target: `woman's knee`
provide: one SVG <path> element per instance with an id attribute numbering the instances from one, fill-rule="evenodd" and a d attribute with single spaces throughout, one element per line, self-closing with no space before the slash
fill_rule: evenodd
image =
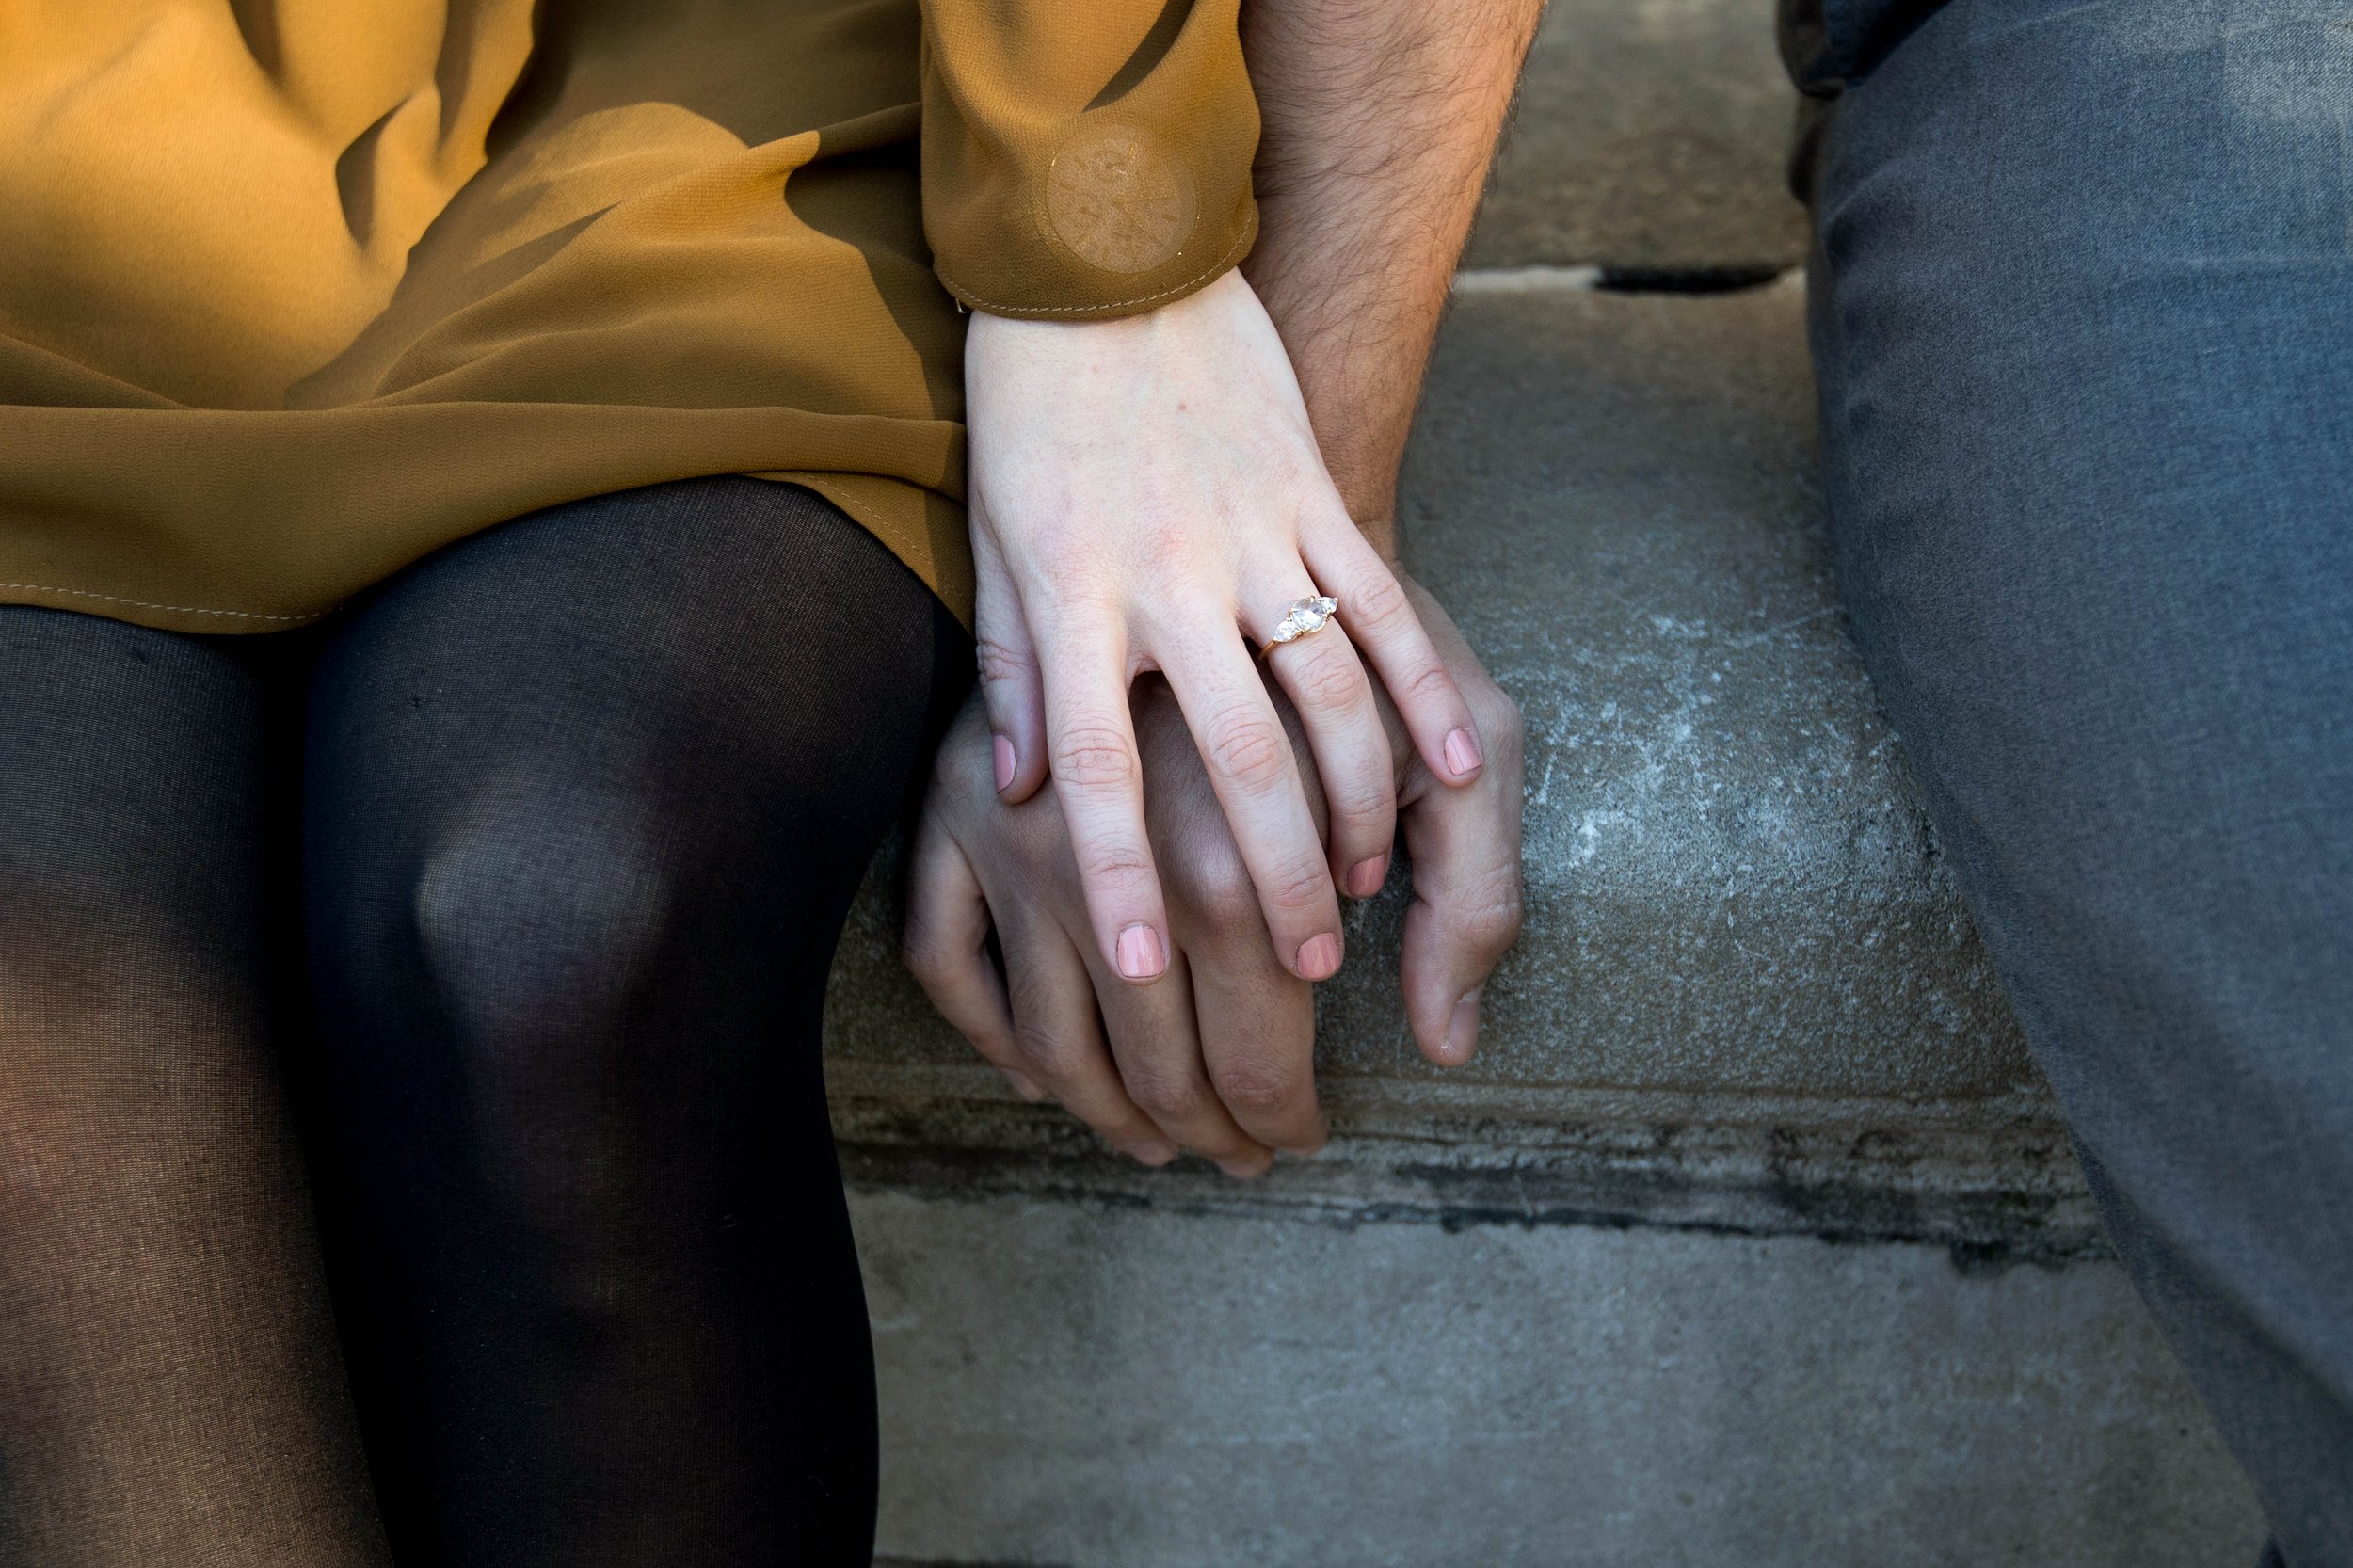
<path id="1" fill-rule="evenodd" d="M 492 1072 L 504 1063 L 526 1070 L 530 1056 L 568 1044 L 573 1055 L 619 1029 L 631 1016 L 632 999 L 650 983 L 676 943 L 677 881 L 658 832 L 636 803 L 617 797 L 530 793 L 482 803 L 432 840 L 408 882 L 407 913 L 425 977 L 453 1034 Z"/>
<path id="2" fill-rule="evenodd" d="M 350 854 L 313 873 L 314 955 L 328 1048 L 351 1106 L 372 1117 L 397 1114 L 423 1148 L 409 1157 L 457 1160 L 503 1221 L 535 1229 L 594 1222 L 594 1209 L 641 1164 L 665 1073 L 682 1048 L 673 992 L 711 954 L 690 951 L 680 919 L 684 882 L 660 829 L 642 804 L 608 792 L 538 788 L 479 792 L 422 835 L 400 831 L 401 850 L 375 858 Z"/>
<path id="3" fill-rule="evenodd" d="M 349 850 L 312 871 L 314 951 L 328 1048 L 349 1113 L 380 1129 L 389 1116 L 412 1131 L 381 1139 L 383 1161 L 465 1171 L 488 1219 L 585 1256 L 629 1226 L 721 1210 L 753 1137 L 809 1146 L 809 1170 L 831 1166 L 817 1054 L 819 1007 L 832 938 L 824 916 L 847 890 L 692 817 L 674 801 L 536 777 L 528 784 L 480 789 L 421 831 L 387 824 L 400 849 L 378 856 Z M 788 1181 L 801 1164 L 784 1150 L 760 1167 Z"/>

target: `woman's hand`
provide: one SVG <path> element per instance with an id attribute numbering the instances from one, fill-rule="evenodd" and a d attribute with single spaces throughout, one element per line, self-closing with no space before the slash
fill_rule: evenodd
<path id="1" fill-rule="evenodd" d="M 1249 874 L 1168 688 L 1149 681 L 1138 688 L 1133 719 L 1147 777 L 1149 839 L 1169 872 L 1169 911 L 1175 936 L 1168 984 L 1146 988 L 1126 984 L 1096 948 L 1057 786 L 1010 808 L 990 794 L 992 744 L 979 705 L 968 706 L 940 749 L 913 857 L 905 958 L 941 1013 L 1029 1098 L 1052 1095 L 1123 1151 L 1151 1165 L 1192 1148 L 1238 1176 L 1263 1172 L 1274 1148 L 1314 1149 L 1325 1137 L 1313 1082 L 1312 989 L 1274 959 Z M 1491 744 L 1488 764 L 1469 789 L 1441 787 L 1416 755 L 1393 712 L 1385 714 L 1389 775 L 1415 867 L 1401 969 L 1407 1015 L 1421 1050 L 1439 1065 L 1461 1065 L 1476 1048 L 1480 986 L 1519 930 L 1520 719 L 1436 605 L 1410 583 L 1406 589 Z M 993 922 L 1005 967 L 1000 976 L 984 945 Z"/>
<path id="2" fill-rule="evenodd" d="M 1080 324 L 972 316 L 967 345 L 972 535 L 978 570 L 978 631 L 996 790 L 1010 803 L 1026 799 L 1050 772 L 1078 867 L 1095 963 L 1128 982 L 1151 982 L 1172 965 L 1169 917 L 1150 836 L 1128 692 L 1140 672 L 1160 670 L 1192 732 L 1281 966 L 1305 981 L 1329 976 L 1342 958 L 1336 884 L 1361 897 L 1381 887 L 1395 829 L 1396 767 L 1359 650 L 1371 662 L 1430 776 L 1449 789 L 1468 786 L 1482 771 L 1482 731 L 1397 581 L 1350 519 L 1324 469 L 1284 344 L 1242 276 L 1232 272 L 1195 295 L 1140 316 Z M 1296 755 L 1252 660 L 1294 600 L 1321 592 L 1339 600 L 1337 621 L 1273 651 L 1267 663 L 1297 711 L 1329 808 L 1329 850 L 1318 833 Z"/>

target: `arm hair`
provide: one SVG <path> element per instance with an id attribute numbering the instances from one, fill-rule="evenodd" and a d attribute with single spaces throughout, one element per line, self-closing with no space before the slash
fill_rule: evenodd
<path id="1" fill-rule="evenodd" d="M 1242 18 L 1244 51 L 1265 125 L 1256 171 L 1262 230 L 1243 270 L 1268 309 L 1293 360 L 1324 458 L 1353 515 L 1383 553 L 1394 558 L 1397 473 L 1429 353 L 1541 9 L 1541 0 L 1247 0 Z"/>

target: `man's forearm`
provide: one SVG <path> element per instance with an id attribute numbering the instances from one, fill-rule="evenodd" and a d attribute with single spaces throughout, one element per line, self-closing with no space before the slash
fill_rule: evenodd
<path id="1" fill-rule="evenodd" d="M 1321 447 L 1342 495 L 1377 547 L 1393 555 L 1396 475 L 1428 355 L 1542 0 L 1248 0 L 1243 8 L 1244 50 L 1265 125 L 1257 169 L 1261 233 L 1243 269 L 1278 328 L 1295 364 Z"/>

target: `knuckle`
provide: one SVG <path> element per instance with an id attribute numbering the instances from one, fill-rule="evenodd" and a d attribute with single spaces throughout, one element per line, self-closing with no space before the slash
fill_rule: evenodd
<path id="1" fill-rule="evenodd" d="M 1319 775 L 1319 781 L 1336 815 L 1359 823 L 1394 820 L 1398 801 L 1400 766 L 1384 741 L 1377 751 Z"/>
<path id="2" fill-rule="evenodd" d="M 1305 1075 L 1297 1069 L 1261 1056 L 1244 1056 L 1218 1064 L 1212 1071 L 1212 1081 L 1221 1101 L 1238 1112 L 1256 1114 L 1278 1112 L 1289 1109 L 1300 1096 L 1305 1082 Z"/>
<path id="3" fill-rule="evenodd" d="M 1021 1064 L 1037 1077 L 1052 1082 L 1066 1079 L 1079 1064 L 1080 1046 L 1049 1029 L 1032 1022 L 1016 1019 L 1014 1036 L 1014 1050 Z"/>
<path id="4" fill-rule="evenodd" d="M 1011 1040 L 999 1032 L 971 1032 L 960 1030 L 968 1044 L 976 1054 L 992 1065 L 1012 1070 L 1023 1070 L 1025 1065 Z"/>
<path id="5" fill-rule="evenodd" d="M 1034 656 L 1026 649 L 983 634 L 976 641 L 976 662 L 981 680 L 991 684 L 1027 680 L 1034 676 L 1039 667 Z"/>
<path id="6" fill-rule="evenodd" d="M 1375 777 L 1360 781 L 1353 780 L 1336 785 L 1333 803 L 1336 815 L 1350 822 L 1369 826 L 1394 820 L 1396 794 L 1386 779 Z"/>
<path id="7" fill-rule="evenodd" d="M 1150 876 L 1154 868 L 1149 858 L 1126 842 L 1116 840 L 1106 842 L 1091 842 L 1074 847 L 1080 878 L 1088 883 L 1126 882 Z"/>
<path id="8" fill-rule="evenodd" d="M 910 915 L 901 944 L 902 963 L 926 989 L 935 989 L 948 975 L 949 957 L 945 945 L 934 931 Z"/>
<path id="9" fill-rule="evenodd" d="M 1447 922 L 1463 943 L 1475 951 L 1500 952 L 1514 941 L 1524 923 L 1524 899 L 1516 866 L 1507 866 L 1488 872 L 1455 892 L 1449 902 Z"/>
<path id="10" fill-rule="evenodd" d="M 1289 913 L 1319 908 L 1333 899 L 1329 871 L 1321 856 L 1310 858 L 1288 860 L 1271 869 L 1262 885 L 1261 893 L 1274 908 Z"/>
<path id="11" fill-rule="evenodd" d="M 1292 760 L 1287 737 L 1272 719 L 1256 712 L 1226 716 L 1213 727 L 1208 746 L 1209 764 L 1219 776 L 1246 792 L 1258 792 L 1273 788 L 1287 776 Z"/>
<path id="12" fill-rule="evenodd" d="M 1256 925 L 1258 912 L 1256 889 L 1245 867 L 1228 840 L 1212 849 L 1178 856 L 1170 867 L 1171 894 L 1193 920 L 1213 930 L 1225 930 L 1246 921 Z"/>
<path id="13" fill-rule="evenodd" d="M 1156 1120 L 1181 1121 L 1196 1115 L 1206 1107 L 1206 1086 L 1189 1074 L 1155 1064 L 1130 1064 L 1123 1068 L 1123 1083 L 1129 1097 L 1138 1108 Z"/>
<path id="14" fill-rule="evenodd" d="M 1402 617 L 1412 617 L 1411 604 L 1395 577 L 1385 569 L 1369 574 L 1366 581 L 1353 588 L 1346 608 L 1349 618 L 1359 625 L 1381 630 L 1396 627 Z"/>
<path id="15" fill-rule="evenodd" d="M 1073 725 L 1057 737 L 1053 745 L 1051 770 L 1057 782 L 1073 788 L 1105 790 L 1124 788 L 1133 783 L 1137 774 L 1135 756 L 1128 735 L 1117 726 L 1100 722 L 1083 722 Z"/>
<path id="16" fill-rule="evenodd" d="M 958 937 L 959 925 L 941 917 L 925 898 L 911 899 L 901 933 L 900 952 L 904 964 L 929 989 L 955 978 L 962 962 L 970 955 Z"/>
<path id="17" fill-rule="evenodd" d="M 1433 659 L 1417 664 L 1401 681 L 1398 696 L 1401 705 L 1408 706 L 1431 703 L 1450 697 L 1456 689 L 1452 677 L 1442 663 Z"/>
<path id="18" fill-rule="evenodd" d="M 1286 441 L 1260 451 L 1253 460 L 1258 475 L 1254 490 L 1261 504 L 1244 513 L 1250 523 L 1262 528 L 1276 524 L 1283 526 L 1287 542 L 1295 542 L 1302 520 L 1320 512 L 1328 500 L 1337 503 L 1321 462 Z"/>
<path id="19" fill-rule="evenodd" d="M 1482 734 L 1494 737 L 1497 742 L 1516 748 L 1524 743 L 1525 721 L 1518 706 L 1504 691 L 1490 680 L 1478 682 L 1476 688 L 1465 694 Z"/>
<path id="20" fill-rule="evenodd" d="M 933 785 L 933 805 L 935 809 L 952 815 L 961 815 L 978 796 L 976 785 L 977 769 L 969 766 L 950 767 L 944 755 L 936 770 Z"/>
<path id="21" fill-rule="evenodd" d="M 1362 666 L 1344 644 L 1335 641 L 1301 661 L 1293 678 L 1296 693 L 1303 705 L 1317 710 L 1337 710 L 1355 707 L 1370 694 Z"/>
<path id="22" fill-rule="evenodd" d="M 932 805 L 937 812 L 952 820 L 967 813 L 977 799 L 995 796 L 990 757 L 985 746 L 968 747 L 943 745 L 936 760 L 932 789 Z"/>
<path id="23" fill-rule="evenodd" d="M 954 840 L 954 827 L 976 779 L 994 786 L 989 726 L 984 713 L 974 711 L 959 715 L 939 744 L 934 757 L 923 805 L 924 819 L 918 839 L 918 856 L 934 852 L 924 846 L 934 834 Z"/>
<path id="24" fill-rule="evenodd" d="M 1188 520 L 1175 518 L 1158 518 L 1145 522 L 1135 535 L 1137 555 L 1148 571 L 1171 577 L 1185 576 L 1201 552 L 1201 531 Z"/>
<path id="25" fill-rule="evenodd" d="M 1103 599 L 1107 571 L 1096 552 L 1089 548 L 1082 534 L 1074 533 L 1070 537 L 1039 541 L 1042 546 L 1026 558 L 1022 574 L 1027 588 L 1048 603 L 1069 605 L 1095 602 Z"/>

